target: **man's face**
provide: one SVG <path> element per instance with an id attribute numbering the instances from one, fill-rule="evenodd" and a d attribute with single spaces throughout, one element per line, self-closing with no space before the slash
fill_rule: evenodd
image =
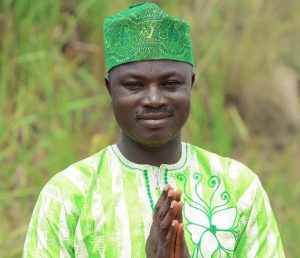
<path id="1" fill-rule="evenodd" d="M 112 105 L 114 114 L 117 121 L 124 134 L 134 141 L 144 146 L 151 147 L 160 147 L 170 142 L 180 135 L 180 130 L 187 120 L 190 110 L 190 100 L 191 88 L 194 80 L 194 76 L 191 65 L 182 62 L 170 61 L 144 61 L 142 62 L 135 62 L 121 65 L 113 69 L 106 80 L 106 85 L 112 99 Z"/>

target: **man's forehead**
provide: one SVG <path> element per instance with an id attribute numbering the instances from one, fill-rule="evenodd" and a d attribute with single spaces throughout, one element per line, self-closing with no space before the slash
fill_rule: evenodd
<path id="1" fill-rule="evenodd" d="M 182 76 L 187 74 L 191 74 L 193 69 L 192 65 L 183 62 L 179 62 L 171 60 L 149 60 L 147 61 L 133 62 L 120 65 L 111 70 L 109 74 L 110 76 L 119 77 L 125 76 L 128 77 L 133 77 L 137 78 L 139 77 L 143 77 L 147 75 L 155 75 L 161 77 Z"/>

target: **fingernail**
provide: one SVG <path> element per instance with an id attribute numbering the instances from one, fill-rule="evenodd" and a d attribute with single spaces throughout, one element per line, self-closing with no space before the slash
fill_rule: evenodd
<path id="1" fill-rule="evenodd" d="M 167 191 L 168 189 L 168 185 L 165 185 L 163 189 L 163 191 Z"/>
<path id="2" fill-rule="evenodd" d="M 173 220 L 172 224 L 173 228 L 176 224 L 177 220 Z"/>
<path id="3" fill-rule="evenodd" d="M 174 201 L 172 201 L 170 206 L 171 208 L 171 210 L 174 206 L 176 202 Z"/>

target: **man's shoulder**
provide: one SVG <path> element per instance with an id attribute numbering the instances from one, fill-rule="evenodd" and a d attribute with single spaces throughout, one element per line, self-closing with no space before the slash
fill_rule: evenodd
<path id="1" fill-rule="evenodd" d="M 44 187 L 41 194 L 47 195 L 56 196 L 59 201 L 60 198 L 62 202 L 66 199 L 86 196 L 91 184 L 93 181 L 97 173 L 101 159 L 103 159 L 107 150 L 110 147 L 106 147 L 95 154 L 76 162 L 53 176 Z"/>
<path id="2" fill-rule="evenodd" d="M 212 184 L 216 183 L 222 185 L 221 189 L 225 189 L 231 195 L 231 199 L 236 201 L 237 205 L 243 210 L 248 209 L 252 204 L 257 193 L 262 187 L 261 183 L 258 177 L 252 170 L 242 163 L 234 159 L 222 156 L 217 154 L 200 148 L 192 145 L 191 146 L 193 161 L 199 164 L 200 172 L 205 175 L 206 180 Z"/>
<path id="3" fill-rule="evenodd" d="M 204 170 L 208 172 L 212 175 L 220 175 L 224 180 L 228 180 L 232 182 L 237 182 L 240 184 L 244 184 L 248 185 L 255 182 L 259 181 L 257 175 L 247 166 L 241 162 L 229 157 L 222 156 L 218 154 L 201 148 L 190 144 L 191 148 L 192 155 L 196 161 L 200 164 L 200 167 Z"/>

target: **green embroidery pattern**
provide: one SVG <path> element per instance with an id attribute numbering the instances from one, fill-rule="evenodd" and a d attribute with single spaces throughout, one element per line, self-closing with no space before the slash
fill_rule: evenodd
<path id="1" fill-rule="evenodd" d="M 230 200 L 230 194 L 225 191 L 221 192 L 220 189 L 221 179 L 217 176 L 212 176 L 209 178 L 207 183 L 209 191 L 209 197 L 206 201 L 201 195 L 200 183 L 203 179 L 199 173 L 194 173 L 191 178 L 196 182 L 193 190 L 195 194 L 194 200 L 187 192 L 187 181 L 186 176 L 181 174 L 177 175 L 177 180 L 183 182 L 184 186 L 183 188 L 184 194 L 183 214 L 187 222 L 186 229 L 190 233 L 192 242 L 196 245 L 194 249 L 192 257 L 194 258 L 203 257 L 228 257 L 233 250 L 236 242 L 237 234 L 235 227 L 235 224 L 237 216 L 237 207 L 226 207 Z M 217 199 L 218 204 L 215 203 Z"/>
<path id="2" fill-rule="evenodd" d="M 154 211 L 154 204 L 151 194 L 149 180 L 148 174 L 147 170 L 144 170 L 143 174 L 144 172 L 144 176 L 145 182 L 147 193 L 147 194 L 150 204 L 152 211 Z"/>
<path id="3" fill-rule="evenodd" d="M 145 181 L 145 183 L 147 194 L 152 211 L 154 212 L 155 207 L 151 193 L 149 179 L 148 175 L 148 171 L 146 170 L 144 170 L 143 173 Z M 168 179 L 168 169 L 165 169 L 164 174 L 164 183 L 165 185 L 169 184 Z"/>

